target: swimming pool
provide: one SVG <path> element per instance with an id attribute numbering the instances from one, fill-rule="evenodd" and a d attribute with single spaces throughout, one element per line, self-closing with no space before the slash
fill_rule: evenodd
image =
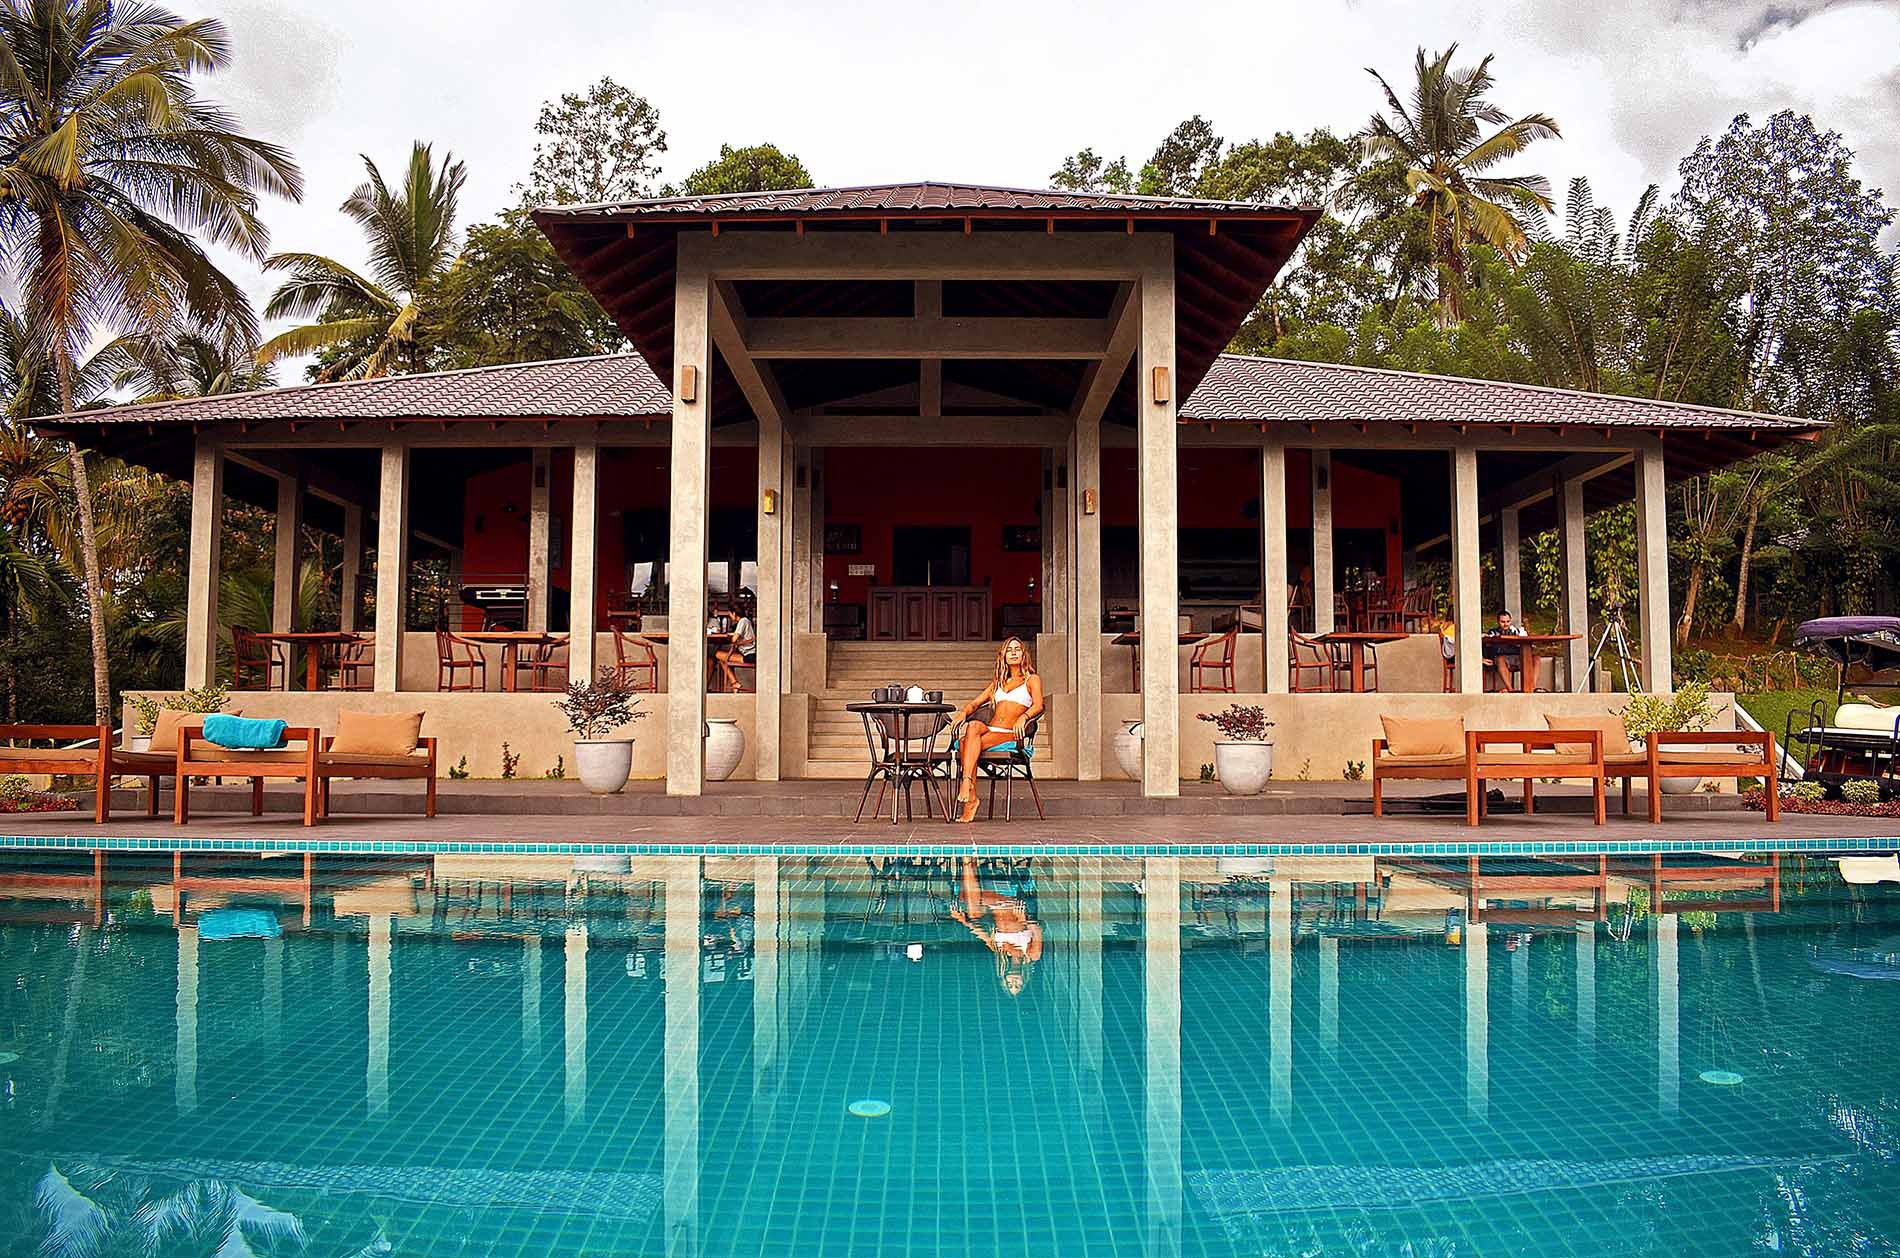
<path id="1" fill-rule="evenodd" d="M 0 1233 L 12 1252 L 102 1253 L 141 1236 L 168 1253 L 281 1254 L 1087 1254 L 1900 1254 L 1900 882 L 1849 882 L 1821 855 L 1159 856 L 320 855 L 0 854 Z"/>

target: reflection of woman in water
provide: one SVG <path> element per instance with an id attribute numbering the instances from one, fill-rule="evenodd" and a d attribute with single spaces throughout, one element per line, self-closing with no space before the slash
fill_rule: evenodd
<path id="1" fill-rule="evenodd" d="M 979 885 L 974 858 L 961 858 L 962 905 L 950 910 L 951 916 L 963 924 L 994 953 L 999 980 L 1012 997 L 1021 993 L 1034 964 L 1042 956 L 1043 930 L 1039 923 L 1030 918 L 1023 900 L 982 889 Z M 987 915 L 988 927 L 983 924 Z"/>

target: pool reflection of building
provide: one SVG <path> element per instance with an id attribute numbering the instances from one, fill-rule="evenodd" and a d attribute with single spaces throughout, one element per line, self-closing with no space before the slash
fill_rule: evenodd
<path id="1" fill-rule="evenodd" d="M 258 1009 L 269 1053 L 283 1053 L 285 936 L 333 934 L 333 967 L 365 941 L 363 1108 L 370 1121 L 393 1121 L 391 1100 L 417 1084 L 392 1073 L 392 1041 L 404 1033 L 399 978 L 409 947 L 466 946 L 465 973 L 520 978 L 521 1059 L 528 1068 L 542 1060 L 546 965 L 562 966 L 561 1112 L 569 1128 L 610 1122 L 593 1093 L 621 1046 L 597 1040 L 589 1016 L 601 998 L 602 948 L 628 985 L 661 987 L 659 1201 L 667 1253 L 698 1254 L 711 1202 L 701 1198 L 702 1174 L 733 1154 L 702 1143 L 702 1124 L 732 1113 L 731 1077 L 702 1078 L 704 1063 L 743 1050 L 750 1060 L 745 1139 L 761 1143 L 811 1119 L 809 1083 L 858 1081 L 850 1065 L 797 1060 L 814 1005 L 879 998 L 859 974 L 882 961 L 887 985 L 901 981 L 904 942 L 922 940 L 924 966 L 983 950 L 952 922 L 899 915 L 889 882 L 947 886 L 958 857 L 896 865 L 842 857 L 511 857 L 467 855 L 359 863 L 195 857 L 171 865 L 0 870 L 0 921 L 43 920 L 50 910 L 84 926 L 114 921 L 107 909 L 128 886 L 149 892 L 154 916 L 171 919 L 177 934 L 175 1109 L 192 1115 L 208 1082 L 200 1070 L 200 1009 L 208 998 L 203 915 L 237 903 L 273 912 L 277 933 L 216 947 L 259 948 Z M 1457 1013 L 1424 990 L 1405 1009 L 1425 1025 L 1462 1021 L 1463 1115 L 1479 1125 L 1493 1119 L 1493 1038 L 1530 1017 L 1532 941 L 1558 938 L 1575 957 L 1571 1005 L 1579 1061 L 1596 1054 L 1598 937 L 1626 943 L 1640 924 L 1648 953 L 1657 1115 L 1669 1121 L 1681 1110 L 1680 926 L 1685 911 L 1773 913 L 1780 908 L 1780 860 L 1562 858 L 1117 858 L 1068 855 L 1005 863 L 1049 939 L 1020 1003 L 989 982 L 966 989 L 1013 1012 L 1033 1004 L 1069 1096 L 1034 1096 L 1035 1104 L 1074 1105 L 1076 1129 L 1101 1142 L 1140 1138 L 1145 1252 L 1179 1254 L 1198 1164 L 1194 1149 L 1211 1141 L 1184 1112 L 1184 993 L 1265 952 L 1266 1039 L 1244 1055 L 1265 1068 L 1257 1095 L 1263 1113 L 1280 1128 L 1300 1121 L 1295 1084 L 1336 1087 L 1343 1026 L 1366 1029 L 1367 1008 L 1355 1008 L 1354 953 L 1399 948 L 1432 959 L 1462 949 Z M 749 991 L 750 1035 L 742 1045 L 707 1040 L 708 1001 Z M 1110 1076 L 1122 1033 L 1139 1034 L 1139 1114 L 1117 1109 L 1130 1081 Z M 1139 965 L 1140 1016 L 1127 1022 L 1125 981 Z M 1502 967 L 1509 1000 L 1492 1000 L 1493 971 Z M 1189 1022 L 1197 1038 L 1214 1035 L 1202 1010 Z M 1390 990 L 1368 995 L 1392 1010 Z"/>

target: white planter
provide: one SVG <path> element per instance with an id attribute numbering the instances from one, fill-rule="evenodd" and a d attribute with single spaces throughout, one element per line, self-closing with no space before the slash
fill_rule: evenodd
<path id="1" fill-rule="evenodd" d="M 729 779 L 742 759 L 745 746 L 745 737 L 736 719 L 709 719 L 706 723 L 705 772 L 708 781 L 723 781 Z"/>
<path id="2" fill-rule="evenodd" d="M 630 777 L 633 759 L 633 739 L 576 740 L 574 744 L 576 773 L 583 786 L 590 792 L 603 795 L 621 792 Z"/>
<path id="3" fill-rule="evenodd" d="M 1271 777 L 1273 744 L 1269 742 L 1238 742 L 1216 741 L 1214 745 L 1216 774 L 1224 790 L 1231 795 L 1249 796 L 1259 794 Z"/>
<path id="4" fill-rule="evenodd" d="M 1143 742 L 1142 723 L 1138 721 L 1125 721 L 1122 730 L 1113 737 L 1113 747 L 1117 762 L 1127 777 L 1139 781 L 1142 777 L 1142 756 Z"/>
<path id="5" fill-rule="evenodd" d="M 1663 777 L 1661 781 L 1660 789 L 1664 794 L 1681 795 L 1694 794 L 1701 786 L 1704 779 L 1698 778 L 1676 777 Z"/>
<path id="6" fill-rule="evenodd" d="M 126 737 L 124 749 L 133 752 L 144 752 L 149 750 L 152 738 L 152 734 L 131 734 Z"/>

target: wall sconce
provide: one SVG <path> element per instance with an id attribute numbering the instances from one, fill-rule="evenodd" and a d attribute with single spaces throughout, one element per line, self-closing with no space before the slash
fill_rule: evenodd
<path id="1" fill-rule="evenodd" d="M 766 489 L 762 494 L 761 509 L 762 513 L 769 516 L 777 514 L 778 504 L 778 491 L 774 489 Z"/>
<path id="2" fill-rule="evenodd" d="M 1170 400 L 1169 369 L 1165 366 L 1155 366 L 1152 371 L 1152 401 L 1156 404 L 1164 404 Z"/>
<path id="3" fill-rule="evenodd" d="M 1084 515 L 1095 515 L 1097 511 L 1097 494 L 1095 488 L 1084 489 L 1082 498 L 1083 506 Z"/>
<path id="4" fill-rule="evenodd" d="M 681 401 L 694 404 L 697 400 L 697 368 L 693 364 L 682 365 L 680 372 L 680 386 L 679 397 Z"/>

